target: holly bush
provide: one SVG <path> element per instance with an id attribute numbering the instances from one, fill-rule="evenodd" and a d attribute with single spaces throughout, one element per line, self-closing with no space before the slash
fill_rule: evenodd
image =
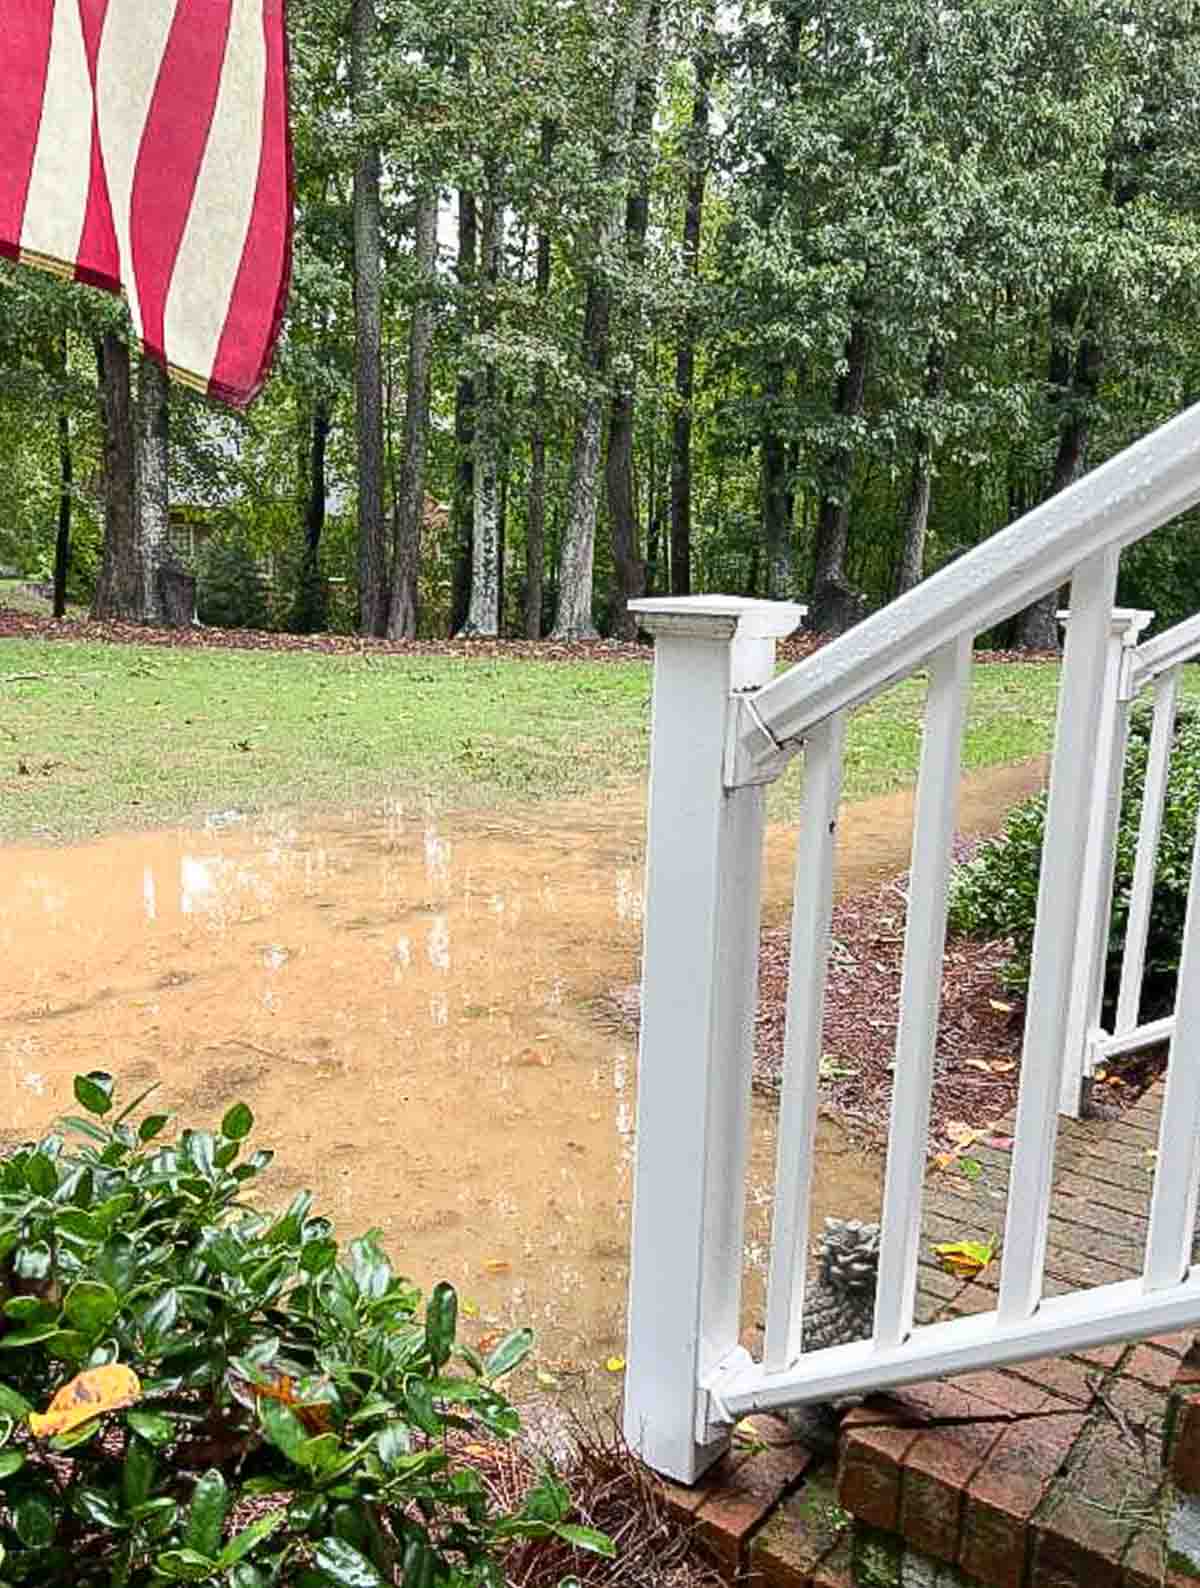
<path id="1" fill-rule="evenodd" d="M 111 1076 L 97 1071 L 74 1080 L 81 1113 L 0 1162 L 0 1582 L 38 1587 L 68 1583 L 123 1588 L 180 1583 L 219 1583 L 234 1588 L 365 1588 L 503 1584 L 500 1556 L 517 1539 L 555 1538 L 579 1549 L 612 1553 L 607 1537 L 571 1523 L 571 1496 L 550 1470 L 532 1485 L 518 1511 L 500 1511 L 471 1459 L 485 1441 L 517 1434 L 519 1417 L 497 1385 L 531 1348 L 529 1331 L 514 1331 L 484 1359 L 456 1337 L 456 1292 L 442 1283 L 426 1298 L 394 1271 L 373 1232 L 341 1247 L 305 1191 L 280 1212 L 266 1213 L 248 1199 L 273 1154 L 247 1148 L 253 1114 L 242 1102 L 228 1109 L 218 1130 L 173 1130 L 167 1114 L 138 1113 L 148 1093 L 116 1112 Z"/>
<path id="2" fill-rule="evenodd" d="M 1028 986 L 1046 810 L 1046 795 L 1042 792 L 1014 808 L 1000 837 L 986 844 L 974 859 L 957 869 L 951 884 L 949 917 L 951 928 L 971 935 L 1011 940 L 1013 952 L 1005 973 L 1008 983 L 1022 992 Z M 1185 701 L 1177 714 L 1149 925 L 1140 1017 L 1147 1020 L 1172 1009 L 1179 963 L 1200 794 L 1200 710 Z M 1152 721 L 1150 710 L 1140 704 L 1131 714 L 1116 859 L 1113 906 L 1106 966 L 1105 997 L 1108 1008 L 1116 1001 L 1128 915 Z"/>

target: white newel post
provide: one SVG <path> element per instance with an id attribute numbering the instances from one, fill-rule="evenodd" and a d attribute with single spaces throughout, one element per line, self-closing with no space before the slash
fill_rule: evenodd
<path id="1" fill-rule="evenodd" d="M 711 596 L 635 601 L 629 605 L 656 641 L 652 724 L 636 1161 L 633 1210 L 624 1427 L 629 1444 L 649 1466 L 684 1483 L 693 1483 L 727 1446 L 727 1435 L 712 1436 L 702 1422 L 701 1381 L 719 1364 L 738 1354 L 744 1199 L 758 955 L 765 789 L 724 787 L 725 748 L 738 693 L 759 688 L 773 677 L 775 640 L 797 628 L 805 609 L 794 605 Z"/>
<path id="2" fill-rule="evenodd" d="M 1081 889 L 1073 978 L 1063 1065 L 1060 1113 L 1079 1118 L 1094 1067 L 1093 1046 L 1099 1032 L 1111 913 L 1117 839 L 1131 703 L 1127 686 L 1128 660 L 1140 634 L 1153 618 L 1153 611 L 1117 608 L 1112 615 L 1094 767 L 1091 815 Z M 1059 619 L 1069 621 L 1067 611 Z"/>

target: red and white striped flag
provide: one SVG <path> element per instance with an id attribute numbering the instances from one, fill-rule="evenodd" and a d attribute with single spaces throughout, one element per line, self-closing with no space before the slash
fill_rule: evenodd
<path id="1" fill-rule="evenodd" d="M 224 401 L 244 406 L 265 380 L 285 305 L 290 266 L 291 194 L 284 0 L 0 0 L 0 254 L 127 295 L 135 329 L 147 351 L 163 359 L 175 377 Z"/>

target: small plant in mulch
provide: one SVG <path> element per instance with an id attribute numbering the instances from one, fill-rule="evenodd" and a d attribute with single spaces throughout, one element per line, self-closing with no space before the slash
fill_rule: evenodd
<path id="1" fill-rule="evenodd" d="M 117 1112 L 111 1077 L 98 1071 L 74 1081 L 81 1114 L 0 1160 L 0 1569 L 6 1583 L 144 1588 L 170 1583 L 218 1583 L 233 1588 L 426 1588 L 511 1582 L 506 1563 L 549 1557 L 560 1577 L 614 1553 L 603 1530 L 578 1518 L 569 1483 L 525 1456 L 520 1483 L 496 1484 L 497 1453 L 519 1433 L 520 1418 L 498 1385 L 531 1348 L 529 1331 L 514 1331 L 484 1359 L 457 1338 L 456 1292 L 442 1283 L 426 1299 L 393 1269 L 373 1233 L 341 1247 L 305 1191 L 275 1214 L 245 1200 L 273 1154 L 246 1148 L 253 1115 L 241 1102 L 228 1109 L 218 1130 L 173 1130 L 167 1114 L 138 1112 L 147 1094 Z"/>

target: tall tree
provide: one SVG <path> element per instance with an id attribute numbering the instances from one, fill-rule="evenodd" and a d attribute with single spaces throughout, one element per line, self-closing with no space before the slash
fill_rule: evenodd
<path id="1" fill-rule="evenodd" d="M 143 596 L 141 559 L 138 546 L 134 435 L 131 406 L 130 358 L 128 345 L 121 335 L 109 330 L 96 344 L 104 440 L 103 479 L 104 493 L 104 541 L 101 566 L 91 610 L 94 619 L 138 620 L 141 616 Z"/>
<path id="2" fill-rule="evenodd" d="M 644 593 L 645 567 L 640 556 L 634 471 L 634 410 L 641 314 L 634 319 L 639 331 L 628 354 L 624 374 L 612 396 L 605 470 L 613 560 L 613 575 L 610 608 L 610 630 L 615 639 L 633 640 L 638 626 L 627 604 Z M 650 12 L 642 70 L 638 78 L 631 129 L 634 172 L 626 200 L 625 245 L 627 264 L 636 277 L 644 264 L 650 205 L 651 154 L 650 144 L 655 104 L 656 82 L 652 67 L 659 28 L 659 11 L 656 3 Z"/>
<path id="3" fill-rule="evenodd" d="M 692 447 L 696 349 L 699 319 L 695 301 L 686 303 L 676 349 L 674 381 L 675 408 L 672 429 L 670 509 L 672 592 L 677 595 L 691 594 L 692 478 Z M 711 89 L 714 69 L 713 18 L 708 14 L 701 21 L 701 33 L 694 59 L 694 87 L 688 141 L 682 236 L 683 265 L 694 296 L 700 277 L 700 251 L 704 201 L 710 160 L 709 135 Z"/>
<path id="4" fill-rule="evenodd" d="M 308 633 L 320 630 L 325 624 L 325 587 L 321 564 L 321 544 L 326 522 L 328 441 L 331 425 L 331 402 L 326 392 L 322 391 L 316 395 L 308 415 L 307 455 L 304 476 L 307 486 L 304 507 L 304 538 L 301 567 L 292 617 L 292 627 L 296 632 Z"/>
<path id="5" fill-rule="evenodd" d="M 530 411 L 530 467 L 526 516 L 525 561 L 524 628 L 526 639 L 539 640 L 542 632 L 545 550 L 546 490 L 546 373 L 544 364 L 540 361 L 535 371 Z M 551 239 L 548 227 L 543 223 L 537 230 L 535 290 L 539 322 L 543 320 L 551 282 Z M 556 126 L 550 117 L 543 117 L 540 132 L 541 165 L 548 170 L 552 162 Z"/>
<path id="6" fill-rule="evenodd" d="M 365 634 L 382 635 L 389 623 L 388 548 L 383 496 L 384 456 L 383 425 L 380 152 L 372 131 L 359 146 L 353 167 L 353 207 L 358 538 L 360 628 Z M 352 101 L 360 139 L 371 118 L 378 24 L 375 0 L 351 0 L 350 60 Z"/>
<path id="7" fill-rule="evenodd" d="M 501 541 L 499 475 L 500 428 L 499 411 L 499 386 L 494 351 L 488 350 L 476 379 L 474 419 L 474 486 L 471 589 L 467 619 L 460 633 L 465 637 L 495 637 L 499 634 L 501 579 Z M 486 342 L 494 335 L 495 295 L 499 277 L 503 234 L 503 211 L 493 181 L 489 179 L 483 201 L 480 240 L 480 269 L 486 296 L 480 318 L 481 331 Z"/>
<path id="8" fill-rule="evenodd" d="M 163 598 L 162 572 L 170 556 L 170 491 L 169 452 L 170 426 L 170 385 L 166 369 L 156 360 L 143 353 L 139 364 L 135 429 L 136 443 L 135 473 L 136 489 L 136 511 L 141 579 L 141 616 L 145 622 L 163 624 L 168 613 Z"/>
<path id="9" fill-rule="evenodd" d="M 454 423 L 456 461 L 452 509 L 454 564 L 450 632 L 457 633 L 467 622 L 471 591 L 473 527 L 475 503 L 475 416 L 476 384 L 473 370 L 464 361 L 456 379 Z M 461 187 L 458 192 L 458 250 L 456 273 L 459 289 L 461 332 L 464 342 L 473 334 L 477 306 L 474 295 L 477 265 L 479 212 L 476 195 L 472 188 Z"/>
<path id="10" fill-rule="evenodd" d="M 59 464 L 58 508 L 54 560 L 54 580 L 53 613 L 56 619 L 65 616 L 71 555 L 71 534 L 73 503 L 73 479 L 74 469 L 70 410 L 66 388 L 69 369 L 69 340 L 65 329 L 55 341 L 55 350 L 52 356 L 57 389 L 55 406 Z"/>
<path id="11" fill-rule="evenodd" d="M 912 438 L 912 464 L 902 532 L 901 553 L 896 582 L 896 595 L 902 594 L 920 582 L 924 576 L 924 557 L 930 505 L 933 471 L 933 440 L 927 421 L 914 427 Z M 935 342 L 930 348 L 927 356 L 924 395 L 931 405 L 942 397 L 945 385 L 945 350 Z"/>
<path id="12" fill-rule="evenodd" d="M 825 490 L 820 504 L 814 552 L 813 597 L 809 623 L 820 632 L 839 633 L 851 624 L 861 611 L 861 600 L 848 584 L 845 565 L 849 531 L 851 482 L 854 459 L 853 428 L 864 409 L 870 340 L 866 319 L 859 312 L 853 320 L 845 350 L 842 372 L 838 375 L 834 412 L 840 427 L 827 462 Z"/>
<path id="13" fill-rule="evenodd" d="M 437 189 L 427 189 L 418 196 L 415 208 L 414 245 L 415 294 L 410 318 L 405 417 L 401 466 L 394 510 L 394 556 L 391 586 L 391 605 L 386 631 L 391 639 L 413 639 L 417 635 L 421 538 L 424 508 L 426 451 L 429 422 L 429 375 L 433 340 L 439 200 Z"/>
<path id="14" fill-rule="evenodd" d="M 631 126 L 653 0 L 630 0 L 617 53 L 605 154 L 602 159 L 602 186 L 607 195 L 589 252 L 582 343 L 582 362 L 588 386 L 576 422 L 560 561 L 557 610 L 552 636 L 562 641 L 595 637 L 592 607 L 598 472 L 601 448 L 605 377 L 608 368 L 612 273 L 618 266 Z"/>

